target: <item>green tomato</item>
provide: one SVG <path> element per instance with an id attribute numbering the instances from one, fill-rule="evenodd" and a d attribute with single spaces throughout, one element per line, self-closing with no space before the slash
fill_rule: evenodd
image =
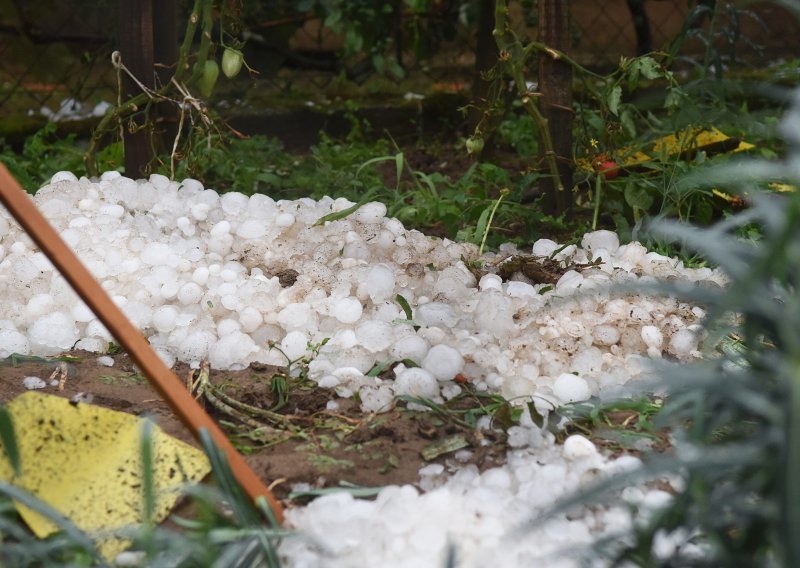
<path id="1" fill-rule="evenodd" d="M 239 74 L 243 64 L 243 55 L 241 51 L 228 47 L 227 47 L 223 53 L 221 66 L 224 74 L 228 79 L 233 78 Z"/>
<path id="2" fill-rule="evenodd" d="M 198 84 L 200 93 L 204 97 L 209 97 L 213 91 L 215 85 L 219 74 L 219 66 L 215 60 L 210 59 L 205 61 L 203 72 Z"/>
<path id="3" fill-rule="evenodd" d="M 466 140 L 466 148 L 469 155 L 473 154 L 480 153 L 484 146 L 484 140 L 479 137 L 471 137 Z"/>

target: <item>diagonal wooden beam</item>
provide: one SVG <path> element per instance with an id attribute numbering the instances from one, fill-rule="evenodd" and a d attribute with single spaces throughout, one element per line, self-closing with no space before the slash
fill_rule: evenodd
<path id="1" fill-rule="evenodd" d="M 9 211 L 87 305 L 126 351 L 157 391 L 198 440 L 200 431 L 204 429 L 210 434 L 215 443 L 224 453 L 236 478 L 251 499 L 265 497 L 280 523 L 283 519 L 282 508 L 269 490 L 236 450 L 223 432 L 187 390 L 180 379 L 162 361 L 139 330 L 132 324 L 35 206 L 31 198 L 8 171 L 4 164 L 0 163 L 0 201 Z"/>

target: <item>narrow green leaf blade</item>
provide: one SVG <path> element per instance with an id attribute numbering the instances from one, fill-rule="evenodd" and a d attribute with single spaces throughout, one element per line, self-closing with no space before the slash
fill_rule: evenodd
<path id="1" fill-rule="evenodd" d="M 413 316 L 411 308 L 408 302 L 401 294 L 397 294 L 395 300 L 400 305 L 404 312 L 407 320 L 413 320 Z"/>
<path id="2" fill-rule="evenodd" d="M 315 222 L 313 226 L 318 226 L 323 225 L 327 222 L 337 221 L 343 219 L 347 217 L 356 211 L 367 202 L 362 201 L 362 202 L 357 203 L 352 206 L 340 211 L 334 212 L 326 215 L 322 217 Z"/>
<path id="3" fill-rule="evenodd" d="M 14 471 L 15 475 L 21 475 L 21 461 L 12 419 L 10 414 L 5 406 L 0 406 L 0 443 L 2 444 L 5 454 L 9 461 Z"/>

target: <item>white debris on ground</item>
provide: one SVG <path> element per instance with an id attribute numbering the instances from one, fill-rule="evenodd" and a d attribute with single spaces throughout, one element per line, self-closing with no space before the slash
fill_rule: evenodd
<path id="1" fill-rule="evenodd" d="M 495 391 L 516 402 L 532 400 L 543 415 L 556 405 L 618 394 L 628 381 L 646 372 L 648 360 L 666 354 L 683 362 L 698 357 L 702 310 L 668 298 L 612 295 L 604 288 L 611 283 L 669 278 L 723 284 L 723 275 L 709 269 L 687 269 L 678 261 L 645 250 L 639 242 L 620 246 L 617 235 L 606 230 L 586 234 L 578 248 L 540 239 L 529 252 L 506 247 L 498 255 L 524 252 L 581 265 L 600 258 L 589 268 L 566 271 L 555 286 L 484 275 L 478 283 L 462 259 L 476 259 L 476 246 L 428 237 L 387 216 L 384 204 L 369 202 L 344 219 L 317 224 L 322 217 L 354 205 L 346 199 L 276 201 L 264 195 L 219 194 L 190 179 L 175 183 L 158 174 L 136 182 L 111 171 L 94 181 L 61 171 L 33 200 L 168 365 L 180 360 L 196 366 L 206 357 L 216 369 L 242 369 L 255 362 L 283 365 L 329 338 L 309 367 L 310 378 L 344 398 L 358 394 L 364 412 L 379 412 L 392 406 L 395 395 L 408 394 L 440 401 L 456 396 L 463 388 L 452 379 L 461 374 L 478 389 Z M 440 566 L 448 542 L 455 544 L 461 566 L 505 565 L 569 565 L 570 559 L 550 554 L 584 544 L 631 521 L 620 506 L 563 517 L 524 538 L 506 539 L 512 528 L 587 481 L 630 466 L 630 459 L 609 461 L 588 440 L 575 438 L 561 447 L 532 423 L 526 409 L 522 425 L 509 432 L 513 451 L 506 466 L 481 473 L 470 467 L 422 475 L 425 494 L 411 487 L 386 488 L 374 502 L 357 500 L 343 494 L 319 498 L 306 507 L 288 511 L 288 522 L 318 542 L 289 538 L 281 547 L 287 566 Z M 4 210 L 0 212 L 0 359 L 14 353 L 48 355 L 74 347 L 103 353 L 112 337 Z M 412 359 L 419 367 L 395 364 L 391 380 L 366 375 L 376 363 Z M 400 294 L 412 309 L 411 321 L 395 297 Z M 648 503 L 648 491 L 638 497 Z"/>
<path id="2" fill-rule="evenodd" d="M 71 98 L 67 98 L 60 102 L 58 108 L 54 111 L 47 106 L 43 106 L 39 112 L 51 122 L 65 122 L 95 117 L 102 117 L 113 104 L 106 101 L 102 101 L 93 106 L 89 106 L 82 102 Z M 31 110 L 29 113 L 31 115 L 35 112 Z"/>

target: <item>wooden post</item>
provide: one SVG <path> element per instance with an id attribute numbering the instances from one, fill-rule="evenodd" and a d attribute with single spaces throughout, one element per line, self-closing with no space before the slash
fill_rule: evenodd
<path id="1" fill-rule="evenodd" d="M 178 58 L 177 15 L 177 0 L 118 0 L 119 49 L 123 63 L 142 85 L 154 90 L 167 84 L 175 71 L 174 66 Z M 147 116 L 142 114 L 133 118 L 129 124 L 125 125 L 123 137 L 126 175 L 135 178 L 149 174 L 148 166 L 154 158 L 154 152 L 168 152 L 171 148 L 171 142 L 177 133 L 177 109 L 165 104 L 152 106 Z M 141 88 L 126 74 L 123 78 L 123 100 L 141 93 Z"/>
<path id="2" fill-rule="evenodd" d="M 153 8 L 153 45 L 155 72 L 160 86 L 166 85 L 175 72 L 175 65 L 178 59 L 177 0 L 158 0 Z M 174 105 L 167 103 L 160 103 L 155 118 L 158 124 L 153 133 L 154 139 L 154 146 L 158 152 L 170 153 L 172 142 L 177 134 L 178 116 L 178 108 Z"/>
<path id="3" fill-rule="evenodd" d="M 118 0 L 118 41 L 122 62 L 133 75 L 147 88 L 155 88 L 153 25 L 153 0 Z M 123 125 L 123 137 L 126 175 L 134 179 L 146 174 L 145 168 L 153 158 L 152 148 L 149 134 L 145 124 L 147 117 L 140 115 L 133 118 L 129 124 Z M 125 100 L 140 93 L 140 89 L 131 78 L 123 74 L 122 86 L 123 90 L 122 98 Z"/>
<path id="4" fill-rule="evenodd" d="M 490 91 L 490 83 L 483 79 L 482 75 L 490 70 L 498 63 L 498 49 L 493 33 L 495 26 L 495 0 L 479 0 L 476 37 L 476 54 L 471 96 L 474 106 L 469 109 L 468 115 L 470 132 L 473 132 L 484 116 L 484 112 L 479 107 L 485 103 Z M 488 144 L 483 148 L 486 150 Z"/>
<path id="5" fill-rule="evenodd" d="M 572 69 L 570 64 L 547 53 L 541 53 L 539 57 L 539 86 L 541 94 L 540 109 L 548 123 L 564 191 L 556 191 L 553 181 L 547 178 L 543 179 L 542 188 L 545 194 L 544 207 L 546 212 L 556 215 L 566 214 L 570 216 L 572 212 L 573 157 L 572 128 L 574 114 L 572 106 Z M 563 52 L 569 49 L 569 2 L 565 0 L 539 0 L 539 42 Z M 542 162 L 545 157 L 542 149 L 541 154 Z"/>

